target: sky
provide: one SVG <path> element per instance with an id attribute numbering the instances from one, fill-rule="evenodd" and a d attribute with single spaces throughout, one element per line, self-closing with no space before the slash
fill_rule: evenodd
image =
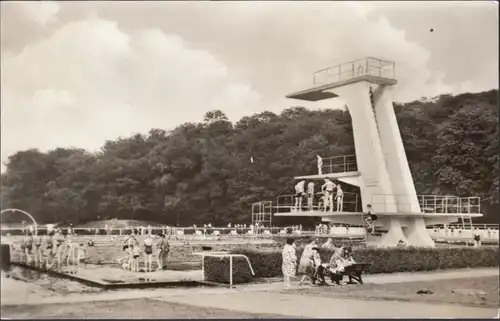
<path id="1" fill-rule="evenodd" d="M 184 2 L 114 2 L 28 2 L 1 1 L 1 152 L 2 172 L 9 155 L 32 147 L 45 151 L 59 147 L 76 147 L 96 151 L 107 140 L 148 132 L 152 128 L 171 129 L 184 122 L 201 121 L 207 111 L 217 109 L 224 111 L 231 121 L 266 110 L 278 113 L 291 106 L 304 106 L 308 108 L 339 108 L 344 104 L 339 99 L 310 103 L 284 98 L 288 94 L 312 86 L 312 74 L 315 70 L 369 56 L 396 62 L 398 84 L 394 89 L 394 101 L 402 102 L 449 93 L 478 92 L 498 88 L 498 5 L 495 1 L 395 2 L 314 2 L 310 1 Z"/>

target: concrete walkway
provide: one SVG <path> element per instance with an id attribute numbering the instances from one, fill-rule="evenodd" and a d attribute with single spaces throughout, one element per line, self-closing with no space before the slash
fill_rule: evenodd
<path id="1" fill-rule="evenodd" d="M 475 268 L 473 269 L 467 268 L 465 269 L 445 270 L 417 272 L 407 272 L 384 274 L 377 274 L 364 276 L 363 279 L 364 283 L 369 284 L 405 283 L 407 282 L 431 281 L 438 280 L 462 278 L 481 277 L 497 276 L 500 274 L 498 268 Z"/>
<path id="2" fill-rule="evenodd" d="M 297 317 L 316 318 L 389 318 L 393 317 L 402 318 L 489 318 L 496 317 L 499 309 L 491 308 L 464 307 L 458 305 L 430 304 L 388 301 L 377 301 L 342 299 L 337 299 L 268 292 L 254 293 L 242 292 L 240 293 L 209 295 L 169 296 L 154 299 L 175 303 L 187 304 L 202 307 L 217 308 L 250 313 L 267 314 L 278 314 Z"/>
<path id="3" fill-rule="evenodd" d="M 145 298 L 204 307 L 219 308 L 237 311 L 265 314 L 276 314 L 309 318 L 326 317 L 360 318 L 377 317 L 398 317 L 402 318 L 421 317 L 462 317 L 467 318 L 494 317 L 498 314 L 498 309 L 473 307 L 463 307 L 458 305 L 414 303 L 405 302 L 362 300 L 335 298 L 329 298 L 282 293 L 283 283 L 240 285 L 232 289 L 221 287 L 187 288 L 169 288 L 134 290 L 121 290 L 92 293 L 74 293 L 64 294 L 37 290 L 35 284 L 25 283 L 8 279 L 3 279 L 1 293 L 1 305 L 73 303 L 100 301 L 114 301 Z M 366 276 L 366 283 L 378 284 L 436 280 L 441 279 L 470 278 L 490 276 L 499 276 L 499 271 L 495 268 L 483 268 L 411 273 L 402 273 Z"/>

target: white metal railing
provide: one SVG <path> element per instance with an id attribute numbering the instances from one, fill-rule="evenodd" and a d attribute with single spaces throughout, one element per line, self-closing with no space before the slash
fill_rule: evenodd
<path id="1" fill-rule="evenodd" d="M 392 79 L 395 79 L 396 75 L 395 70 L 395 62 L 368 57 L 370 58 L 364 58 L 322 69 L 313 73 L 313 83 L 315 87 L 331 83 L 343 81 L 367 75 Z"/>
<path id="2" fill-rule="evenodd" d="M 490 227 L 484 228 L 478 228 L 477 225 L 482 226 L 479 224 L 475 224 L 473 228 L 465 228 L 462 226 L 453 225 L 449 225 L 445 227 L 435 227 L 427 228 L 428 233 L 433 239 L 446 241 L 447 240 L 472 240 L 474 237 L 474 235 L 479 235 L 482 240 L 490 241 L 494 241 L 498 242 L 500 234 L 498 227 L 498 225 Z"/>
<path id="3" fill-rule="evenodd" d="M 205 279 L 204 260 L 206 256 L 215 257 L 229 257 L 230 264 L 229 269 L 230 269 L 229 274 L 230 279 L 229 282 L 229 286 L 232 287 L 233 285 L 233 257 L 244 257 L 246 260 L 250 269 L 252 276 L 256 276 L 255 275 L 253 268 L 249 259 L 246 255 L 240 254 L 232 254 L 225 252 L 195 252 L 197 253 L 193 253 L 193 255 L 198 255 L 202 257 L 202 281 L 205 281 Z"/>
<path id="4" fill-rule="evenodd" d="M 272 221 L 273 207 L 272 201 L 260 201 L 252 204 L 252 223 L 254 226 L 257 224 L 261 226 L 270 226 L 272 225 Z"/>
<path id="5" fill-rule="evenodd" d="M 301 208 L 295 208 L 295 195 L 291 194 L 287 195 L 281 195 L 277 197 L 277 202 L 276 208 L 278 213 L 289 212 L 296 212 L 319 211 L 324 211 L 324 203 L 325 205 L 324 194 L 321 192 L 319 192 L 314 194 L 312 201 L 312 206 L 309 206 L 307 197 L 303 197 L 302 200 Z M 343 192 L 344 196 L 342 202 L 342 212 L 357 212 L 358 206 L 358 193 Z M 337 206 L 337 202 L 334 198 L 334 211 L 338 210 Z M 332 197 L 335 198 L 335 195 Z"/>
<path id="6" fill-rule="evenodd" d="M 480 197 L 460 197 L 449 195 L 417 195 L 418 206 L 412 201 L 414 200 L 410 195 L 394 194 L 373 194 L 371 200 L 371 205 L 378 211 L 384 212 L 385 211 L 390 212 L 394 211 L 414 213 L 414 212 L 444 214 L 460 214 L 464 215 L 471 214 L 480 214 Z"/>
<path id="7" fill-rule="evenodd" d="M 357 165 L 356 159 L 356 155 L 352 154 L 353 155 L 346 155 L 330 157 L 322 159 L 323 163 L 321 167 L 321 171 L 320 173 L 318 167 L 318 175 L 336 173 L 353 172 L 358 170 Z"/>

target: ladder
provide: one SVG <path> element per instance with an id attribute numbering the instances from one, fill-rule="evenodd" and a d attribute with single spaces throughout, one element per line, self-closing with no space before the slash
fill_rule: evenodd
<path id="1" fill-rule="evenodd" d="M 369 88 L 369 96 L 371 105 L 374 115 L 376 125 L 377 129 L 378 133 L 379 132 L 379 128 L 377 119 L 376 114 L 374 100 L 374 95 L 371 85 Z"/>
<path id="2" fill-rule="evenodd" d="M 466 205 L 467 213 L 462 213 L 464 208 L 464 207 L 462 204 L 462 200 L 460 200 L 460 204 L 459 208 L 461 209 L 460 211 L 462 215 L 460 216 L 461 220 L 462 228 L 465 230 L 469 229 L 469 230 L 473 231 L 473 227 L 472 218 L 470 214 L 470 209 L 471 209 L 470 205 L 470 201 L 468 199 Z"/>

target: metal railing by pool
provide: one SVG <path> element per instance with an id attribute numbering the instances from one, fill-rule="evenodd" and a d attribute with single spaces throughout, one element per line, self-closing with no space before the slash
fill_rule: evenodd
<path id="1" fill-rule="evenodd" d="M 399 194 L 374 194 L 371 199 L 371 203 L 378 212 L 390 212 L 395 208 L 400 212 L 406 212 L 411 213 L 420 212 L 424 213 L 461 214 L 480 214 L 480 197 L 460 197 L 449 195 L 417 195 L 418 205 L 412 202 L 411 196 Z"/>

